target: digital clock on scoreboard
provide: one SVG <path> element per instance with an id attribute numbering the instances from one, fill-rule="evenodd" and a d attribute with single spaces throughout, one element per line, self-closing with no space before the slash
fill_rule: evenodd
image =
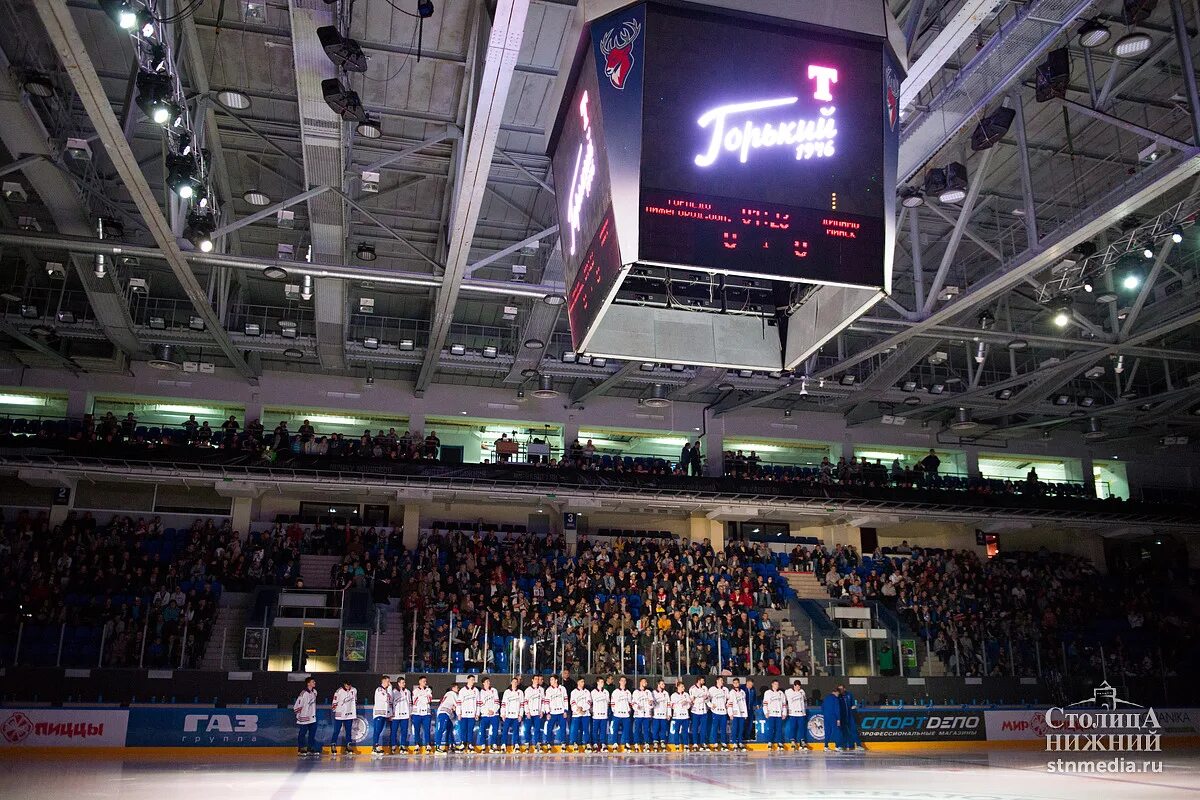
<path id="1" fill-rule="evenodd" d="M 827 212 L 769 203 L 754 203 L 730 198 L 643 189 L 641 215 L 642 261 L 692 265 L 720 265 L 724 273 L 857 285 L 869 281 L 879 268 L 872 261 L 882 249 L 882 228 L 875 219 L 833 211 Z"/>
<path id="2" fill-rule="evenodd" d="M 663 6 L 647 22 L 656 46 L 647 48 L 642 129 L 638 261 L 684 265 L 789 280 L 873 286 L 883 285 L 884 207 L 884 68 L 878 44 L 749 20 L 717 25 L 706 13 Z"/>

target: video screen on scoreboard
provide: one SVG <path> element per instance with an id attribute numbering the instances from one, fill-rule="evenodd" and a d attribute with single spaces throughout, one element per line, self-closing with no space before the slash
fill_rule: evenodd
<path id="1" fill-rule="evenodd" d="M 651 45 L 646 48 L 638 259 L 786 279 L 873 286 L 883 284 L 884 210 L 884 132 L 887 109 L 881 44 L 799 29 L 657 6 L 646 16 Z"/>

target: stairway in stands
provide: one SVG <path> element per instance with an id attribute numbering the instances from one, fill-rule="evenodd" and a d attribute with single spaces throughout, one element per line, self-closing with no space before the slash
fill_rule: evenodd
<path id="1" fill-rule="evenodd" d="M 306 588 L 312 589 L 327 588 L 335 588 L 330 586 L 330 573 L 334 565 L 341 562 L 341 557 L 333 555 L 313 555 L 305 554 L 300 556 L 300 567 L 301 577 Z"/>
<path id="2" fill-rule="evenodd" d="M 781 575 L 791 588 L 796 592 L 797 598 L 802 600 L 806 599 L 826 601 L 830 598 L 828 592 L 812 572 L 781 571 Z"/>
<path id="3" fill-rule="evenodd" d="M 406 634 L 401 613 L 391 609 L 387 614 L 386 631 L 378 635 L 378 641 L 371 641 L 371 653 L 374 660 L 374 672 L 394 674 L 407 672 L 411 663 L 409 650 L 411 633 Z M 412 679 L 410 679 L 410 689 L 412 684 Z"/>
<path id="4" fill-rule="evenodd" d="M 238 670 L 238 657 L 241 651 L 246 612 L 244 603 L 225 604 L 236 598 L 231 597 L 234 593 L 226 592 L 222 597 L 222 605 L 218 608 L 217 617 L 214 623 L 213 630 L 200 665 L 202 670 Z"/>

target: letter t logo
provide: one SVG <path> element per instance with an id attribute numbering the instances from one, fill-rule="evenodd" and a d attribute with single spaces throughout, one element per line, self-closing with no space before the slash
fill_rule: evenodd
<path id="1" fill-rule="evenodd" d="M 824 102 L 832 102 L 833 98 L 830 90 L 831 84 L 838 81 L 837 69 L 809 64 L 808 69 L 808 79 L 816 81 L 815 99 Z"/>

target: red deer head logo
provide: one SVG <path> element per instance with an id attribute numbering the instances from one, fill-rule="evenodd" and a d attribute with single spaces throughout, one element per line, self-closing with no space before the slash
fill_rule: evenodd
<path id="1" fill-rule="evenodd" d="M 641 25 L 637 20 L 627 20 L 618 27 L 611 29 L 605 33 L 600 42 L 600 49 L 605 58 L 605 72 L 614 88 L 622 91 L 634 64 L 632 45 L 640 33 Z"/>

